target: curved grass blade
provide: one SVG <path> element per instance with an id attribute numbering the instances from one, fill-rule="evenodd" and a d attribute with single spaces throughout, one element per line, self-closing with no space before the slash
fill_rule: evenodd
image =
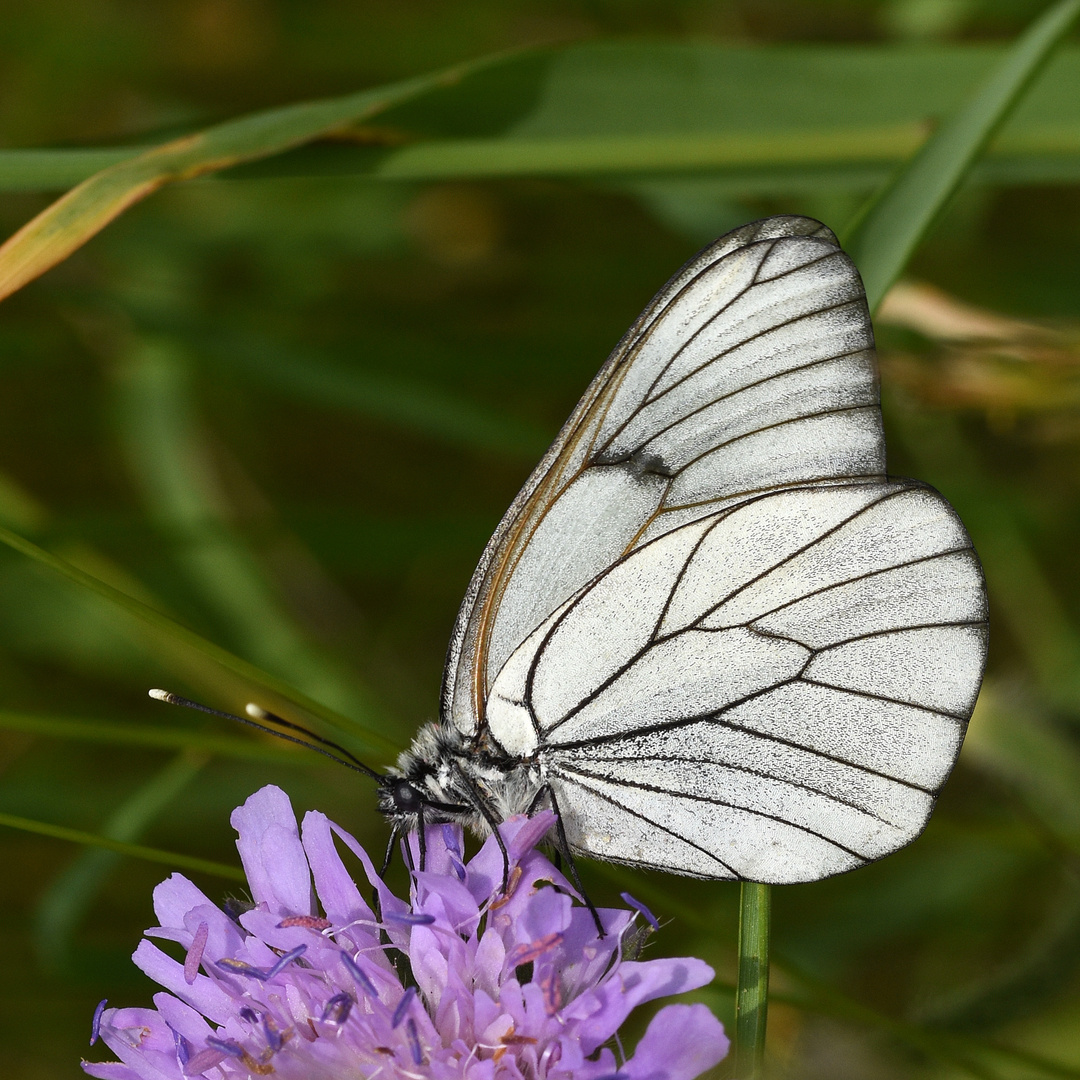
<path id="1" fill-rule="evenodd" d="M 286 151 L 317 138 L 331 136 L 382 111 L 438 87 L 453 84 L 469 72 L 502 59 L 491 57 L 433 74 L 340 98 L 292 105 L 239 118 L 153 148 L 95 173 L 48 207 L 0 246 L 0 300 L 8 296 L 64 259 L 131 206 L 168 183 L 188 179 Z"/>
<path id="2" fill-rule="evenodd" d="M 369 752 L 394 757 L 400 749 L 391 741 L 360 721 L 354 720 L 326 707 L 281 679 L 238 657 L 204 638 L 163 613 L 83 571 L 0 525 L 0 542 L 80 587 L 95 593 L 164 635 L 175 644 L 194 650 L 256 687 L 260 687 L 295 705 L 339 730 L 352 734 Z"/>
<path id="3" fill-rule="evenodd" d="M 69 961 L 73 935 L 87 910 L 122 857 L 119 852 L 96 847 L 83 849 L 68 866 L 60 872 L 46 890 L 38 903 L 34 921 L 37 951 L 45 966 L 54 971 L 61 971 Z M 183 750 L 126 799 L 112 815 L 102 831 L 103 838 L 128 843 L 134 843 L 211 759 L 207 754 Z"/>
<path id="4" fill-rule="evenodd" d="M 941 127 L 897 177 L 870 205 L 844 239 L 844 246 L 860 269 L 871 310 L 876 308 L 944 207 L 1014 107 L 1025 94 L 1080 13 L 1080 0 L 1061 0 L 1036 20 L 1011 48 L 987 80 L 963 108 Z"/>
<path id="5" fill-rule="evenodd" d="M 167 865 L 173 868 L 211 875 L 233 881 L 246 882 L 246 876 L 240 868 L 217 862 L 117 840 L 80 830 L 68 828 L 0 812 L 0 826 L 41 835 L 74 843 L 113 851 L 128 856 Z"/>

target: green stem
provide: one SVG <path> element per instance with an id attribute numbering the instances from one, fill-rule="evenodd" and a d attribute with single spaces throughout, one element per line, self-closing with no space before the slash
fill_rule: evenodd
<path id="1" fill-rule="evenodd" d="M 740 915 L 738 944 L 739 960 L 736 999 L 735 1080 L 757 1080 L 761 1077 L 764 1057 L 768 999 L 771 894 L 769 885 L 743 881 L 740 893 Z"/>

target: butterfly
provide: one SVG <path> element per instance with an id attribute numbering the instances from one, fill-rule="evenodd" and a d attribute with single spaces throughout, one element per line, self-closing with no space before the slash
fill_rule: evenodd
<path id="1" fill-rule="evenodd" d="M 379 804 L 398 835 L 428 823 L 459 821 L 484 834 L 510 816 L 547 806 L 556 811 L 556 844 L 563 852 L 698 877 L 779 884 L 818 880 L 884 857 L 919 836 L 958 754 L 979 689 L 987 648 L 987 604 L 982 570 L 964 526 L 944 497 L 923 482 L 887 476 L 871 320 L 859 274 L 828 227 L 804 216 L 778 216 L 737 228 L 700 252 L 661 289 L 614 350 L 496 529 L 471 580 L 449 644 L 438 721 L 423 727 L 387 777 L 354 763 L 379 781 Z"/>
<path id="2" fill-rule="evenodd" d="M 381 806 L 403 828 L 428 819 L 461 819 L 482 831 L 546 801 L 556 809 L 563 841 L 576 854 L 698 877 L 785 883 L 817 880 L 884 857 L 920 834 L 958 754 L 979 688 L 987 650 L 987 604 L 982 569 L 961 520 L 943 497 L 924 483 L 887 476 L 872 328 L 861 279 L 830 229 L 809 218 L 783 215 L 738 228 L 703 250 L 667 282 L 620 342 L 499 524 L 473 575 L 449 645 L 439 721 L 422 729 L 399 763 L 400 789 L 385 787 Z"/>

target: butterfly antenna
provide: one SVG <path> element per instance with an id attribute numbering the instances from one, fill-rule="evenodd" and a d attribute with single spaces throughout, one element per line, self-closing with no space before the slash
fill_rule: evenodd
<path id="1" fill-rule="evenodd" d="M 317 734 L 302 726 L 279 717 L 250 702 L 246 707 L 247 716 L 241 716 L 216 709 L 171 692 L 159 689 L 151 689 L 148 696 L 166 703 L 191 709 L 224 719 L 232 720 L 317 752 L 346 767 L 364 774 L 380 782 L 384 780 L 383 776 L 362 762 L 342 746 Z M 267 721 L 301 733 L 306 736 L 310 741 L 279 731 L 265 723 L 258 721 Z M 339 752 L 334 754 L 331 749 Z"/>

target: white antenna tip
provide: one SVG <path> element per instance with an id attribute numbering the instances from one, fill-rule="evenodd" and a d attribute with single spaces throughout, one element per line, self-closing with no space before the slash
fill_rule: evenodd
<path id="1" fill-rule="evenodd" d="M 245 707 L 245 711 L 249 717 L 258 720 L 265 720 L 269 719 L 269 714 L 263 709 L 255 703 L 248 703 Z"/>
<path id="2" fill-rule="evenodd" d="M 169 692 L 161 689 L 150 689 L 148 693 L 150 697 L 162 701 L 169 702 L 173 695 Z"/>

